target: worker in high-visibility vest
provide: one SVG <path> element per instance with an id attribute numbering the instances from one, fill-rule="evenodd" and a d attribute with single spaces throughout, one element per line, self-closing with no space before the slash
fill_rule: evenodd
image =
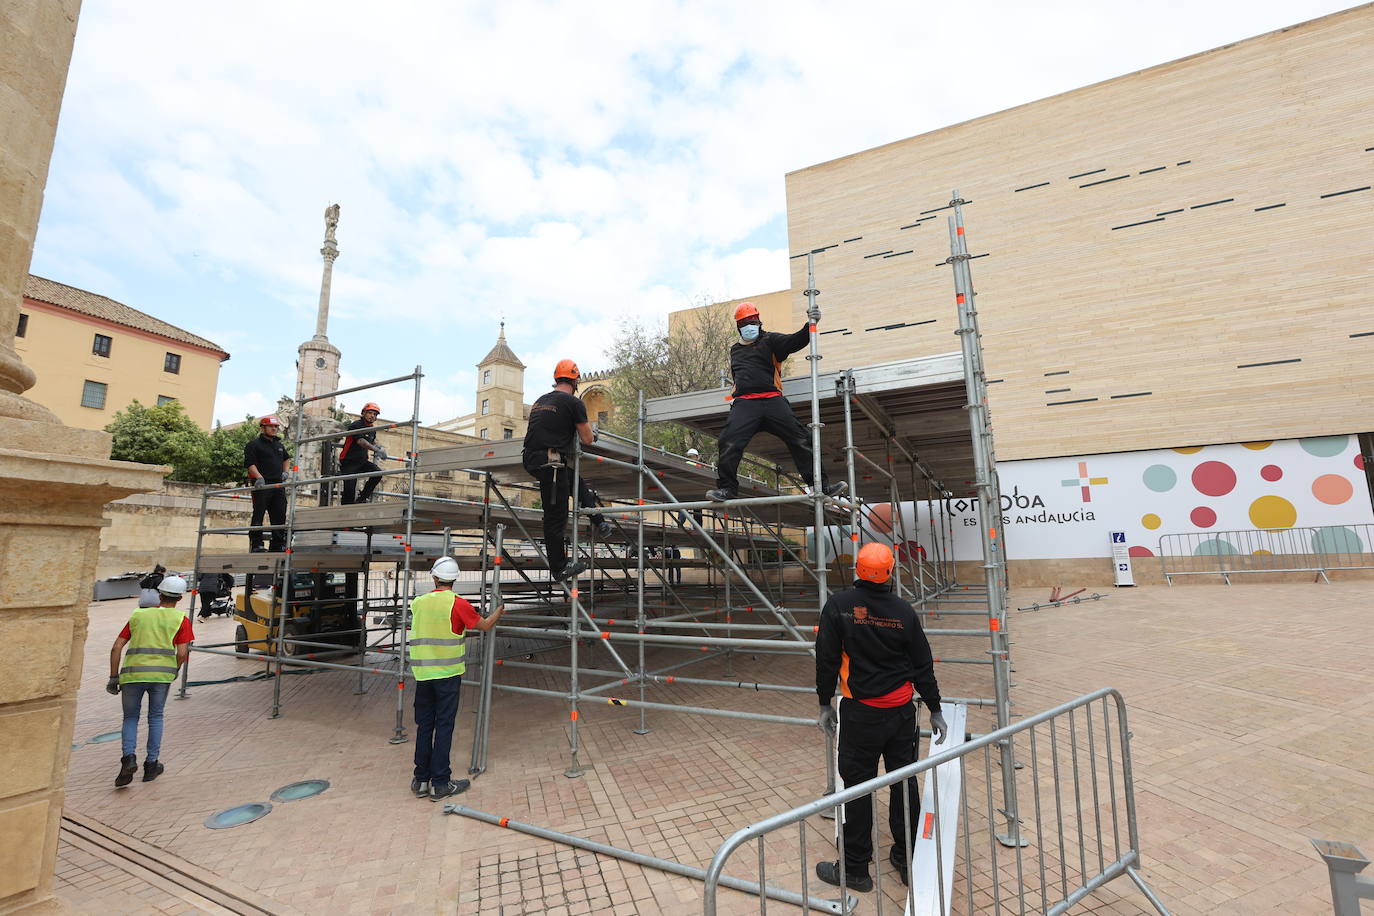
<path id="1" fill-rule="evenodd" d="M 482 617 L 470 603 L 451 590 L 460 570 L 456 560 L 446 556 L 436 560 L 431 571 L 435 587 L 433 591 L 416 597 L 411 603 L 411 617 L 407 637 L 407 648 L 411 672 L 415 679 L 414 715 L 417 731 L 411 792 L 416 796 L 437 800 L 466 791 L 470 784 L 468 779 L 452 780 L 450 754 L 465 663 L 465 635 L 468 628 L 484 632 L 490 631 L 500 618 L 504 606 L 498 606 L 489 617 Z"/>
<path id="2" fill-rule="evenodd" d="M 128 786 L 137 770 L 137 733 L 143 698 L 148 697 L 147 732 L 143 780 L 150 783 L 165 771 L 159 758 L 164 724 L 164 709 L 170 687 L 187 658 L 193 634 L 190 619 L 176 607 L 188 589 L 184 577 L 166 575 L 157 586 L 160 606 L 136 609 L 113 643 L 110 655 L 110 675 L 106 689 L 111 695 L 121 695 L 123 715 L 120 769 L 115 781 L 117 787 Z"/>

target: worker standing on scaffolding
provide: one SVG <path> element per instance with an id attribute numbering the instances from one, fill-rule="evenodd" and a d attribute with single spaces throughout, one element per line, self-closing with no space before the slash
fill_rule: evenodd
<path id="1" fill-rule="evenodd" d="M 452 585 L 461 569 L 455 559 L 445 556 L 436 560 L 431 571 L 435 590 L 413 599 L 407 643 L 409 663 L 415 682 L 414 713 L 417 731 L 411 791 L 416 796 L 437 800 L 466 791 L 470 784 L 468 779 L 452 780 L 450 752 L 459 704 L 462 676 L 465 672 L 465 630 L 490 631 L 498 621 L 505 607 L 499 606 L 487 617 L 482 617 L 470 603 L 452 592 Z"/>
<path id="2" fill-rule="evenodd" d="M 252 514 L 250 524 L 253 528 L 261 527 L 265 513 L 273 526 L 285 526 L 287 503 L 285 491 L 280 486 L 290 468 L 290 457 L 279 439 L 280 421 L 276 416 L 268 415 L 260 419 L 260 434 L 245 445 L 244 461 L 252 491 Z M 270 552 L 281 552 L 285 548 L 286 534 L 284 528 L 278 527 L 271 531 Z M 263 552 L 263 531 L 252 530 L 248 534 L 251 552 Z"/>
<path id="3" fill-rule="evenodd" d="M 539 482 L 543 519 L 544 544 L 551 575 L 560 581 L 574 578 L 587 568 L 585 563 L 568 558 L 566 549 L 568 509 L 573 473 L 568 457 L 575 450 L 575 438 L 583 445 L 591 445 L 597 438 L 588 420 L 585 404 L 575 395 L 581 375 L 574 360 L 564 359 L 554 369 L 554 390 L 541 395 L 531 407 L 521 460 L 527 472 Z M 583 474 L 578 481 L 578 505 L 583 508 L 596 508 L 596 497 Z M 611 535 L 611 527 L 601 514 L 591 514 L 590 519 L 603 541 Z"/>
<path id="4" fill-rule="evenodd" d="M 846 787 L 875 778 L 880 756 L 888 773 L 917 761 L 919 736 L 912 686 L 930 710 L 933 742 L 941 742 L 947 726 L 940 710 L 940 696 L 928 640 L 911 605 L 892 592 L 890 579 L 896 561 L 890 546 L 876 542 L 865 545 L 857 555 L 854 587 L 833 594 L 823 607 L 815 644 L 817 694 L 820 702 L 819 724 L 828 734 L 838 726 L 838 772 Z M 868 891 L 874 887 L 868 868 L 873 855 L 872 838 L 873 800 L 871 794 L 845 804 L 843 829 L 845 885 L 851 890 Z M 889 825 L 894 842 L 889 858 L 905 885 L 908 881 L 909 851 L 917 833 L 920 807 L 920 786 L 915 776 L 907 781 L 910 803 L 909 818 L 903 823 L 904 795 L 901 782 L 890 787 Z M 816 874 L 825 883 L 841 885 L 839 861 L 817 863 Z M 838 713 L 831 704 L 838 681 L 841 698 Z"/>
<path id="5" fill-rule="evenodd" d="M 359 420 L 352 422 L 346 429 L 354 434 L 346 437 L 340 449 L 339 462 L 341 474 L 348 475 L 379 472 L 381 467 L 369 459 L 369 453 L 378 460 L 385 460 L 389 457 L 383 447 L 377 444 L 374 426 L 380 412 L 377 403 L 368 402 L 362 409 Z M 361 495 L 357 495 L 357 478 L 343 481 L 341 504 L 367 503 L 380 482 L 381 477 L 372 477 L 365 480 Z M 367 432 L 353 432 L 358 430 L 370 430 Z"/>
<path id="6" fill-rule="evenodd" d="M 743 302 L 735 310 L 734 315 L 741 340 L 730 348 L 730 364 L 734 387 L 728 419 L 719 439 L 717 465 L 717 487 L 707 492 L 708 500 L 724 502 L 738 497 L 737 468 L 750 442 L 760 430 L 771 433 L 787 446 L 800 476 L 809 487 L 813 482 L 813 460 L 810 435 L 798 420 L 781 390 L 781 366 L 786 357 L 808 347 L 813 325 L 820 321 L 820 309 L 814 306 L 808 311 L 808 324 L 793 334 L 763 331 L 757 307 L 752 302 Z M 828 496 L 840 496 L 848 487 L 844 482 L 830 483 L 822 469 L 822 492 Z"/>

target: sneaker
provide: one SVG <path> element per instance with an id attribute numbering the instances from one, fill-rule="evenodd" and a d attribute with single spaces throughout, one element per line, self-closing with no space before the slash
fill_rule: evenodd
<path id="1" fill-rule="evenodd" d="M 555 578 L 559 581 L 566 581 L 570 579 L 574 579 L 579 575 L 587 570 L 587 564 L 581 561 L 569 561 L 563 568 Z"/>
<path id="2" fill-rule="evenodd" d="M 135 754 L 126 754 L 121 757 L 121 767 L 115 781 L 115 787 L 123 787 L 130 784 L 137 769 L 137 759 Z"/>
<path id="3" fill-rule="evenodd" d="M 906 861 L 903 847 L 895 844 L 890 849 L 889 861 L 897 872 L 903 885 L 909 885 L 909 863 Z"/>
<path id="4" fill-rule="evenodd" d="M 708 490 L 706 494 L 707 499 L 714 502 L 724 502 L 737 498 L 737 492 L 723 488 Z"/>
<path id="5" fill-rule="evenodd" d="M 599 538 L 603 541 L 607 541 L 612 537 L 613 529 L 609 521 L 603 520 L 596 525 L 596 531 Z"/>
<path id="6" fill-rule="evenodd" d="M 410 788 L 413 794 L 417 797 L 428 797 L 430 793 L 430 781 L 415 778 L 411 780 Z"/>
<path id="7" fill-rule="evenodd" d="M 164 772 L 165 768 L 163 764 L 159 761 L 145 761 L 142 781 L 146 782 L 150 782 L 154 780 Z"/>
<path id="8" fill-rule="evenodd" d="M 850 890 L 862 892 L 867 892 L 873 889 L 873 881 L 866 870 L 860 875 L 854 868 L 847 868 L 845 875 L 845 886 Z M 819 862 L 814 869 L 818 878 L 828 884 L 836 886 L 841 886 L 839 862 L 835 861 Z"/>
<path id="9" fill-rule="evenodd" d="M 470 779 L 461 779 L 456 781 L 435 782 L 430 786 L 429 796 L 431 800 L 438 800 L 465 792 L 470 787 Z"/>
<path id="10" fill-rule="evenodd" d="M 846 481 L 837 481 L 825 486 L 821 492 L 828 497 L 837 497 L 846 493 L 848 488 Z"/>

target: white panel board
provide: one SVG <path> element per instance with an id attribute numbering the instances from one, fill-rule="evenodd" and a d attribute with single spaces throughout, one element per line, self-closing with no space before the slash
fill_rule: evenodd
<path id="1" fill-rule="evenodd" d="M 913 858 L 910 869 L 911 889 L 905 910 L 906 916 L 947 916 L 950 912 L 960 813 L 961 769 L 957 759 L 937 767 L 938 779 L 932 779 L 930 770 L 926 773 L 921 798 L 920 824 L 913 846 Z M 928 757 L 957 747 L 965 741 L 967 707 L 963 704 L 942 703 L 942 711 L 948 727 L 943 741 L 930 747 Z M 938 819 L 936 815 L 935 784 L 939 784 Z"/>

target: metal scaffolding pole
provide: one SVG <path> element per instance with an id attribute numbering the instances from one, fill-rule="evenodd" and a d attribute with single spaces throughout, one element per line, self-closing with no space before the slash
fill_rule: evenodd
<path id="1" fill-rule="evenodd" d="M 1005 729 L 1010 723 L 1010 671 L 1005 631 L 1006 615 L 1005 595 L 1003 591 L 1005 557 L 998 541 L 998 533 L 1001 529 L 990 420 L 988 416 L 986 382 L 976 321 L 975 294 L 968 265 L 969 256 L 962 213 L 963 200 L 955 189 L 950 205 L 954 212 L 948 219 L 951 250 L 949 261 L 953 269 L 959 320 L 959 336 L 964 359 L 967 406 L 975 465 L 975 485 L 982 551 L 995 689 L 997 729 Z M 999 747 L 1004 798 L 1008 807 L 1003 812 L 1006 819 L 1006 832 L 998 837 L 1004 845 L 1014 847 L 1026 845 L 1027 841 L 1021 835 L 1016 807 L 1015 762 L 1011 742 L 1000 742 Z"/>

